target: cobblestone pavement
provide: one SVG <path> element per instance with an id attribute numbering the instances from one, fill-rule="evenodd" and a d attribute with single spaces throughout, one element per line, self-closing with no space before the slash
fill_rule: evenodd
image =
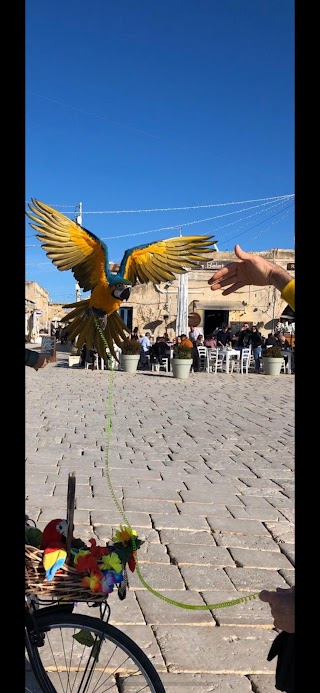
<path id="1" fill-rule="evenodd" d="M 110 454 L 110 473 L 116 496 L 121 502 L 131 525 L 146 542 L 139 551 L 139 564 L 144 578 L 153 588 L 174 599 L 192 604 L 213 604 L 256 592 L 264 588 L 290 587 L 294 579 L 294 375 L 275 376 L 192 373 L 187 381 L 175 380 L 170 373 L 138 372 L 132 375 L 118 371 L 113 374 L 113 406 Z M 68 354 L 58 345 L 57 362 L 37 372 L 26 367 L 26 511 L 41 530 L 52 517 L 66 517 L 67 473 L 75 470 L 77 479 L 75 521 L 75 535 L 85 539 L 95 537 L 99 544 L 108 539 L 123 520 L 110 494 L 105 473 L 106 430 L 109 395 L 110 373 L 68 367 Z M 110 595 L 111 622 L 130 635 L 151 658 L 161 676 L 167 693 L 205 693 L 213 690 L 222 693 L 274 693 L 275 661 L 267 662 L 267 654 L 275 636 L 269 607 L 257 599 L 231 607 L 204 611 L 192 611 L 169 605 L 146 590 L 133 573 L 126 601 L 120 602 L 116 594 Z M 38 689 L 27 675 L 28 689 L 35 693 Z M 88 607 L 79 604 L 78 610 L 87 613 Z"/>

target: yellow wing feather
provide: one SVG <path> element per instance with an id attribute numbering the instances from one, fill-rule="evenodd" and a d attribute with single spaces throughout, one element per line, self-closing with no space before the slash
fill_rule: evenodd
<path id="1" fill-rule="evenodd" d="M 32 199 L 32 204 L 28 204 L 30 211 L 26 214 L 34 223 L 29 224 L 35 230 L 42 246 L 48 256 L 60 271 L 71 269 L 76 279 L 85 292 L 92 289 L 101 282 L 108 283 L 106 275 L 107 251 L 106 246 L 93 234 L 45 203 Z"/>
<path id="2" fill-rule="evenodd" d="M 120 273 L 134 285 L 136 284 L 137 280 L 141 283 L 146 283 L 150 281 L 154 283 L 174 279 L 176 274 L 184 273 L 186 269 L 196 266 L 198 261 L 202 261 L 206 259 L 206 255 L 213 252 L 213 246 L 216 241 L 209 235 L 197 236 L 178 237 L 156 242 L 149 245 L 126 251 L 121 264 Z"/>

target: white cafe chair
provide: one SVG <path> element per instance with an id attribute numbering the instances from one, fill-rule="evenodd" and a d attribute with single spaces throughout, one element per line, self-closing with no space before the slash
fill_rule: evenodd
<path id="1" fill-rule="evenodd" d="M 207 347 L 203 345 L 204 346 L 200 345 L 196 347 L 199 355 L 199 359 L 200 363 L 199 364 L 199 368 L 201 371 L 205 371 L 206 369 L 207 355 Z"/>
<path id="2" fill-rule="evenodd" d="M 248 374 L 249 367 L 251 360 L 252 351 L 251 346 L 247 348 L 242 348 L 241 353 L 239 359 L 230 359 L 230 373 L 237 372 L 244 374 Z"/>
<path id="3" fill-rule="evenodd" d="M 164 369 L 166 373 L 167 372 L 169 371 L 169 357 L 167 357 L 163 356 L 162 358 L 161 356 L 162 364 L 160 364 L 157 362 L 151 362 L 151 370 L 157 372 L 161 371 L 160 370 L 160 369 Z"/>
<path id="4" fill-rule="evenodd" d="M 223 372 L 224 355 L 220 353 L 219 348 L 208 349 L 207 360 L 207 372 L 212 372 L 217 373 L 218 371 Z"/>

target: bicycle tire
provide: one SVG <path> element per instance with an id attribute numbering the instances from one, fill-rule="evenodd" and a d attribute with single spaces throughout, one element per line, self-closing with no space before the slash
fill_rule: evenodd
<path id="1" fill-rule="evenodd" d="M 127 693 L 165 693 L 165 689 L 153 664 L 139 646 L 124 633 L 115 627 L 99 619 L 81 614 L 54 613 L 54 606 L 51 613 L 41 614 L 41 609 L 33 614 L 27 621 L 28 642 L 27 649 L 32 670 L 43 693 L 63 693 L 70 690 L 74 693 L 97 693 L 125 691 Z M 79 629 L 88 636 L 99 638 L 93 646 L 88 647 L 75 641 L 73 635 Z M 39 633 L 44 634 L 44 646 L 38 647 L 33 638 Z M 93 652 L 94 648 L 98 649 L 98 659 L 95 664 Z M 58 646 L 59 650 L 55 654 L 53 648 Z"/>

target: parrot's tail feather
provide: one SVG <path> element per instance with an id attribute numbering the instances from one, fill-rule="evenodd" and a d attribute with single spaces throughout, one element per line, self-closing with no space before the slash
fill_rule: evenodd
<path id="1" fill-rule="evenodd" d="M 70 313 L 68 313 L 67 318 L 68 320 L 73 318 L 76 315 L 83 312 L 84 310 L 88 310 L 89 306 L 89 300 L 91 299 L 86 299 L 73 303 L 64 305 L 63 308 L 75 308 L 75 310 Z"/>
<path id="2" fill-rule="evenodd" d="M 118 357 L 114 347 L 115 343 L 120 349 L 123 341 L 127 336 L 130 331 L 118 313 L 116 311 L 107 317 L 105 327 L 101 318 L 96 316 L 95 309 L 91 310 L 89 304 L 89 298 L 66 306 L 75 308 L 67 315 L 68 325 L 64 329 L 64 333 L 68 335 L 68 340 L 73 342 L 77 337 L 77 347 L 81 348 L 85 342 L 86 346 L 89 350 L 96 348 L 100 357 L 105 361 L 109 360 L 105 345 L 117 362 Z"/>

